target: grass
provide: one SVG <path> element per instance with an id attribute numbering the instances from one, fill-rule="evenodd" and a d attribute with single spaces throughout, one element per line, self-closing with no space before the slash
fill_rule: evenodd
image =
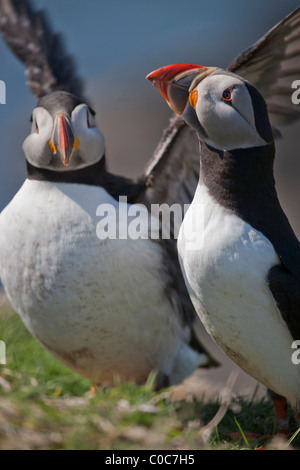
<path id="1" fill-rule="evenodd" d="M 256 401 L 239 397 L 234 398 L 223 419 L 204 442 L 199 432 L 216 414 L 220 406 L 219 402 L 205 402 L 195 398 L 178 401 L 173 398 L 172 388 L 156 393 L 153 387 L 153 375 L 143 387 L 132 383 L 119 384 L 103 389 L 97 388 L 92 394 L 90 382 L 71 371 L 52 356 L 29 334 L 18 317 L 5 303 L 0 310 L 0 337 L 6 344 L 6 364 L 0 367 L 0 449 L 100 449 L 104 450 L 179 449 L 191 450 L 202 449 L 254 449 L 262 443 L 260 439 L 249 440 L 245 435 L 244 430 L 272 437 L 276 432 L 274 411 L 271 402 L 267 400 Z M 300 436 L 296 434 L 289 446 L 300 447 Z M 228 434 L 240 431 L 240 437 L 231 439 Z M 297 430 L 290 410 L 293 431 Z M 279 443 L 279 449 L 287 445 Z"/>

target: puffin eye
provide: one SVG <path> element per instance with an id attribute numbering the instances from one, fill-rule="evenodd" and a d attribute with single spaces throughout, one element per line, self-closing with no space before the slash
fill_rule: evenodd
<path id="1" fill-rule="evenodd" d="M 36 119 L 34 122 L 35 126 L 35 129 L 36 133 L 39 133 L 39 128 L 37 124 L 37 123 Z"/>
<path id="2" fill-rule="evenodd" d="M 231 103 L 232 99 L 232 88 L 227 88 L 229 89 L 225 89 L 222 94 L 222 99 L 223 101 Z"/>

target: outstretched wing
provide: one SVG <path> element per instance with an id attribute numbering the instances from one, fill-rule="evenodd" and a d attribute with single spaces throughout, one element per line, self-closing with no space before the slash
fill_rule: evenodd
<path id="1" fill-rule="evenodd" d="M 61 35 L 53 33 L 46 16 L 44 12 L 35 12 L 28 0 L 0 0 L 0 28 L 4 39 L 12 51 L 26 67 L 26 72 L 27 84 L 31 91 L 38 99 L 45 95 L 54 91 L 61 90 L 70 92 L 83 99 L 83 85 L 76 73 L 74 61 L 71 56 L 66 53 Z"/>
<path id="2" fill-rule="evenodd" d="M 66 52 L 61 37 L 53 33 L 43 12 L 34 12 L 28 0 L 0 0 L 0 28 L 4 38 L 14 54 L 26 65 L 27 84 L 37 99 L 56 90 L 62 90 L 70 92 L 86 101 L 82 95 L 82 83 L 77 77 L 73 60 Z M 186 203 L 190 202 L 196 188 L 199 162 L 197 149 L 198 145 L 196 137 L 192 134 L 193 142 L 188 137 L 193 132 L 179 119 L 175 118 L 162 140 L 156 152 L 139 181 L 136 182 L 105 172 L 105 184 L 109 192 L 115 197 L 126 194 L 131 202 L 137 202 L 143 199 L 147 204 L 182 200 Z M 174 308 L 174 314 L 179 314 L 183 321 L 190 326 L 190 345 L 206 355 L 202 358 L 206 365 L 217 365 L 215 361 L 205 350 L 200 341 L 195 329 L 196 315 L 191 304 L 178 263 L 175 240 L 171 239 L 164 242 L 166 280 L 164 288 Z M 189 173 L 192 177 L 192 187 L 188 186 Z M 183 138 L 183 148 L 178 141 L 179 136 L 188 138 Z M 153 180 L 157 189 L 151 191 Z M 193 157 L 193 161 L 189 157 L 190 153 Z M 192 169 L 195 162 L 196 168 Z M 159 192 L 157 182 L 159 182 Z"/>
<path id="3" fill-rule="evenodd" d="M 243 77 L 253 84 L 261 92 L 267 103 L 271 124 L 276 136 L 281 134 L 278 128 L 282 125 L 291 123 L 300 118 L 300 106 L 293 104 L 291 98 L 293 90 L 291 86 L 294 80 L 300 80 L 300 6 L 274 27 L 258 41 L 237 57 L 227 69 Z M 149 201 L 154 202 L 162 201 L 170 203 L 177 202 L 184 204 L 192 200 L 197 183 L 199 170 L 199 150 L 194 131 L 187 126 L 180 117 L 174 117 L 164 135 L 146 169 L 144 174 L 146 189 L 146 195 Z"/>
<path id="4" fill-rule="evenodd" d="M 185 204 L 190 204 L 193 198 L 198 183 L 200 162 L 199 155 L 199 143 L 196 134 L 184 121 L 180 116 L 174 115 L 170 120 L 169 126 L 164 132 L 162 137 L 152 157 L 148 163 L 140 180 L 143 181 L 143 190 L 139 198 L 149 204 L 159 204 L 166 203 L 169 205 L 180 203 L 183 211 Z"/>
<path id="5" fill-rule="evenodd" d="M 193 198 L 198 183 L 200 162 L 199 155 L 199 143 L 196 134 L 190 127 L 186 125 L 182 118 L 176 115 L 171 118 L 168 128 L 164 132 L 162 138 L 157 147 L 152 158 L 147 165 L 140 180 L 140 189 L 134 202 L 141 202 L 147 205 L 154 216 L 159 216 L 160 207 L 176 205 L 179 210 L 172 211 L 172 217 L 170 217 L 171 211 L 167 212 L 167 218 L 162 220 L 162 224 L 171 236 L 170 239 L 161 240 L 165 261 L 165 272 L 164 279 L 167 279 L 164 289 L 174 308 L 174 314 L 179 314 L 184 324 L 188 326 L 190 334 L 190 345 L 195 349 L 206 354 L 209 366 L 217 365 L 217 363 L 204 348 L 199 332 L 199 319 L 192 304 L 182 276 L 177 253 L 176 240 L 184 214 L 185 204 L 189 205 Z"/>
<path id="6" fill-rule="evenodd" d="M 229 70 L 241 76 L 249 81 L 260 91 L 267 103 L 270 120 L 273 128 L 277 129 L 277 127 L 285 124 L 289 124 L 300 118 L 300 106 L 293 105 L 291 98 L 293 92 L 292 85 L 293 82 L 300 79 L 300 7 L 299 7 L 274 27 L 258 41 L 235 59 L 229 67 Z"/>

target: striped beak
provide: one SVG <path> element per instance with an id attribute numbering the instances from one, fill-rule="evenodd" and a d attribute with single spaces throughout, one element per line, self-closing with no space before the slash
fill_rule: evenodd
<path id="1" fill-rule="evenodd" d="M 191 94 L 201 80 L 214 71 L 217 67 L 205 67 L 193 64 L 175 64 L 173 65 L 165 66 L 150 73 L 146 78 L 152 82 L 156 86 L 171 108 L 174 112 L 180 115 L 183 113 Z"/>
<path id="2" fill-rule="evenodd" d="M 55 117 L 51 140 L 49 141 L 49 145 L 51 150 L 53 154 L 59 153 L 62 160 L 64 166 L 69 166 L 70 160 L 74 148 L 76 151 L 79 147 L 79 139 L 75 137 L 75 134 L 68 117 L 64 113 L 60 112 Z"/>

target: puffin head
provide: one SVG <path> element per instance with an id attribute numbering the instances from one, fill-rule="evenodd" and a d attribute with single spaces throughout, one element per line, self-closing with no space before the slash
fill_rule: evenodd
<path id="1" fill-rule="evenodd" d="M 207 67 L 191 64 L 176 64 L 160 68 L 150 73 L 147 77 L 159 90 L 173 111 L 182 116 L 189 125 L 194 128 L 200 139 L 210 146 L 219 150 L 231 150 L 241 148 L 249 148 L 267 145 L 273 141 L 273 137 L 266 104 L 263 98 L 256 88 L 244 79 L 223 69 L 214 67 Z"/>
<path id="2" fill-rule="evenodd" d="M 80 169 L 91 165 L 97 162 L 104 156 L 105 150 L 105 146 L 104 137 L 96 125 L 94 117 L 95 113 L 88 105 L 74 95 L 62 91 L 58 91 L 42 97 L 33 111 L 31 119 L 32 123 L 32 127 L 30 135 L 26 138 L 23 144 L 23 148 L 28 162 L 35 167 L 57 171 L 62 171 Z"/>

